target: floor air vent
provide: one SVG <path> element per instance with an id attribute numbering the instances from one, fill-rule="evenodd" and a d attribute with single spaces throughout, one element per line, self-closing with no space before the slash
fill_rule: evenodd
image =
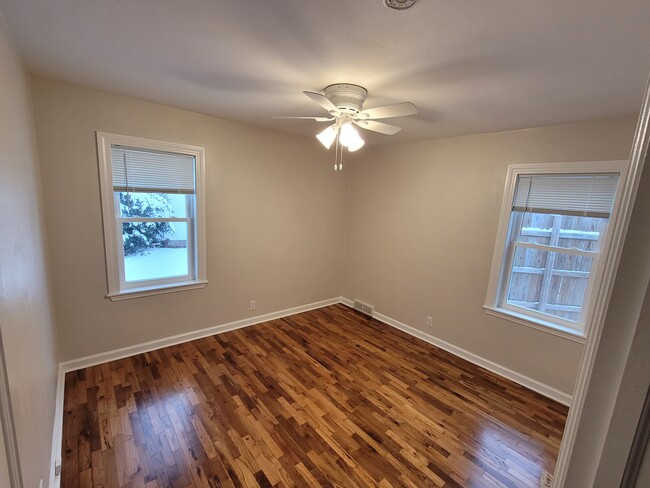
<path id="1" fill-rule="evenodd" d="M 374 311 L 374 307 L 355 298 L 354 303 L 354 308 L 358 311 L 367 315 L 372 316 Z"/>

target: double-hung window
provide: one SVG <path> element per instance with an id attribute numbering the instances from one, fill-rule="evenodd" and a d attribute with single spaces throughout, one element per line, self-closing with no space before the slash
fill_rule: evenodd
<path id="1" fill-rule="evenodd" d="M 586 334 L 591 301 L 601 276 L 602 259 L 609 247 L 610 222 L 616 209 L 617 193 L 621 179 L 622 165 L 617 162 L 534 165 L 518 165 L 509 167 L 499 232 L 485 310 L 571 337 L 584 338 Z"/>
<path id="2" fill-rule="evenodd" d="M 97 133 L 108 283 L 108 297 L 113 300 L 201 287 L 205 285 L 205 231 L 203 195 L 204 150 L 198 147 L 104 133 Z"/>

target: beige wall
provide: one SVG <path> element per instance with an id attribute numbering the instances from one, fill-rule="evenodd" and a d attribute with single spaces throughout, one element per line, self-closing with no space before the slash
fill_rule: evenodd
<path id="1" fill-rule="evenodd" d="M 344 236 L 347 175 L 332 172 L 331 155 L 310 139 L 292 136 L 37 77 L 32 84 L 48 233 L 51 249 L 55 304 L 61 339 L 63 361 L 292 307 L 339 296 L 343 260 Z M 207 240 L 207 269 L 209 284 L 204 289 L 115 302 L 103 298 L 107 292 L 95 136 L 95 130 L 197 145 L 206 148 Z M 257 310 L 249 312 L 249 300 L 257 300 Z"/>
<path id="2" fill-rule="evenodd" d="M 25 488 L 37 488 L 40 480 L 48 481 L 53 428 L 57 366 L 53 317 L 51 310 L 45 247 L 42 226 L 42 211 L 39 175 L 28 81 L 7 35 L 3 20 L 0 15 L 0 230 L 0 330 L 4 347 L 7 372 Z"/>
<path id="3" fill-rule="evenodd" d="M 482 311 L 506 170 L 508 163 L 621 159 L 628 158 L 636 118 L 629 117 L 536 129 L 373 147 L 355 155 L 343 174 L 332 172 L 329 155 L 310 139 L 291 136 L 41 78 L 34 78 L 32 84 L 54 280 L 55 305 L 60 325 L 63 361 L 337 296 L 343 289 L 343 296 L 368 300 L 378 311 L 563 392 L 571 393 L 582 345 L 487 315 Z M 208 285 L 205 289 L 118 302 L 105 300 L 106 282 L 94 131 L 98 130 L 205 146 L 207 171 Z M 434 328 L 423 327 L 427 314 L 434 316 Z M 456 198 L 465 187 L 471 198 L 461 201 Z M 247 310 L 250 299 L 257 300 L 257 311 Z M 347 199 L 348 176 L 352 178 L 348 204 Z"/>
<path id="4" fill-rule="evenodd" d="M 369 148 L 352 167 L 347 248 L 343 295 L 349 298 L 360 298 L 374 305 L 377 311 L 466 350 L 566 393 L 572 390 L 583 346 L 565 339 L 485 314 L 483 310 L 507 167 L 511 163 L 628 159 L 635 127 L 636 116 L 526 130 L 442 139 Z M 426 315 L 433 316 L 433 328 L 425 327 Z"/>

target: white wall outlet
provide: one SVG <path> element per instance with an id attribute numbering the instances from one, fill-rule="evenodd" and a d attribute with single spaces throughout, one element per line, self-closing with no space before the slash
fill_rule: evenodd
<path id="1" fill-rule="evenodd" d="M 427 316 L 426 319 L 426 326 L 431 327 L 433 324 L 433 318 L 431 316 Z"/>
<path id="2" fill-rule="evenodd" d="M 42 478 L 39 483 L 39 488 L 44 488 L 44 482 Z"/>
<path id="3" fill-rule="evenodd" d="M 249 310 L 251 310 L 251 311 L 256 309 L 256 302 L 255 300 L 251 300 L 249 306 Z"/>

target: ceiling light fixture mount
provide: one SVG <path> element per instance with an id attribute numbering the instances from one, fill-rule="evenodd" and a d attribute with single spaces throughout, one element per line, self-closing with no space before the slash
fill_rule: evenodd
<path id="1" fill-rule="evenodd" d="M 398 10 L 405 10 L 412 7 L 419 0 L 384 0 L 383 2 L 386 7 L 391 9 Z"/>
<path id="2" fill-rule="evenodd" d="M 418 114 L 416 106 L 410 102 L 406 102 L 363 110 L 363 105 L 368 95 L 367 89 L 358 85 L 346 83 L 338 83 L 326 86 L 322 93 L 307 91 L 302 92 L 308 97 L 327 111 L 329 116 L 303 117 L 275 117 L 281 118 L 314 120 L 318 122 L 334 122 L 316 136 L 328 151 L 335 144 L 335 155 L 334 170 L 342 170 L 343 149 L 353 152 L 364 146 L 365 142 L 354 125 L 366 130 L 373 131 L 388 135 L 396 134 L 402 128 L 374 120 Z"/>
<path id="3" fill-rule="evenodd" d="M 368 94 L 367 90 L 360 86 L 352 84 L 343 84 L 339 83 L 330 85 L 324 88 L 324 96 L 333 103 L 341 114 L 354 115 L 359 113 Z"/>

